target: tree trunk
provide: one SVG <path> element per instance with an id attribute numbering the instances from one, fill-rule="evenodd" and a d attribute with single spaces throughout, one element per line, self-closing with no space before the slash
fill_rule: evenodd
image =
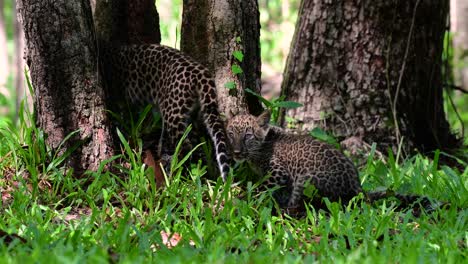
<path id="1" fill-rule="evenodd" d="M 466 91 L 468 91 L 468 1 L 464 0 L 451 0 L 451 30 L 453 33 L 454 59 L 454 70 L 456 85 L 460 86 Z"/>
<path id="2" fill-rule="evenodd" d="M 181 50 L 206 66 L 212 71 L 218 91 L 219 110 L 229 118 L 239 113 L 243 113 L 248 110 L 254 114 L 260 114 L 262 108 L 257 98 L 245 92 L 244 88 L 248 88 L 259 93 L 261 89 L 260 84 L 261 66 L 259 40 L 260 27 L 258 5 L 256 0 L 184 0 L 181 45 Z M 234 74 L 232 70 L 233 65 L 239 65 L 244 73 Z M 243 54 L 242 62 L 233 56 L 234 52 Z M 232 88 L 228 89 L 226 85 Z"/>
<path id="3" fill-rule="evenodd" d="M 32 99 L 30 93 L 25 91 L 25 86 L 24 71 L 25 65 L 23 55 L 24 57 L 24 33 L 21 27 L 21 25 L 17 18 L 14 23 L 14 34 L 15 52 L 12 65 L 14 65 L 15 68 L 13 72 L 14 78 L 15 90 L 16 88 L 15 123 L 19 116 L 19 111 L 20 105 L 22 100 L 25 99 L 25 104 L 32 110 Z M 14 5 L 14 17 L 17 17 L 17 10 Z"/>
<path id="4" fill-rule="evenodd" d="M 9 72 L 8 52 L 7 49 L 7 40 L 5 22 L 3 11 L 4 9 L 4 4 L 3 0 L 0 0 L 0 94 L 3 94 L 7 92 L 6 85 Z"/>
<path id="5" fill-rule="evenodd" d="M 282 93 L 286 95 L 288 100 L 296 101 L 304 104 L 302 108 L 286 110 L 286 114 L 300 121 L 306 129 L 319 126 L 331 132 L 340 139 L 350 139 L 346 143 L 357 142 L 358 147 L 362 147 L 362 140 L 370 144 L 376 141 L 380 150 L 385 151 L 389 146 L 394 148 L 403 139 L 403 149 L 407 152 L 416 148 L 424 152 L 439 149 L 453 149 L 459 142 L 451 133 L 443 111 L 441 61 L 448 6 L 448 1 L 431 0 L 419 1 L 392 0 L 374 1 L 363 0 L 353 1 L 328 1 L 320 0 L 308 1 L 302 0 L 298 23 L 284 74 Z"/>
<path id="6" fill-rule="evenodd" d="M 159 24 L 159 16 L 156 9 L 155 0 L 116 0 L 112 1 L 104 0 L 94 0 L 95 4 L 94 21 L 95 21 L 98 40 L 105 43 L 110 43 L 114 45 L 136 44 L 153 43 L 160 43 L 161 39 Z"/>
<path id="7" fill-rule="evenodd" d="M 46 143 L 53 149 L 63 152 L 77 144 L 81 144 L 79 148 L 72 153 L 68 161 L 77 176 L 81 175 L 85 170 L 97 170 L 101 161 L 108 158 L 113 154 L 112 141 L 105 110 L 104 93 L 97 75 L 97 64 L 91 10 L 88 0 L 77 1 L 59 0 L 52 1 L 32 0 L 17 0 L 17 8 L 22 22 L 26 40 L 27 60 L 34 89 L 34 101 L 38 126 L 47 134 Z M 57 149 L 66 136 L 77 130 L 80 131 L 65 143 L 63 149 Z"/>
<path id="8" fill-rule="evenodd" d="M 128 29 L 130 38 L 132 41 L 132 43 L 161 43 L 161 37 L 159 27 L 159 16 L 157 12 L 154 0 L 129 0 L 127 5 L 128 15 Z"/>
<path id="9" fill-rule="evenodd" d="M 93 16 L 94 16 L 96 7 L 96 0 L 90 0 L 90 4 L 92 11 Z"/>

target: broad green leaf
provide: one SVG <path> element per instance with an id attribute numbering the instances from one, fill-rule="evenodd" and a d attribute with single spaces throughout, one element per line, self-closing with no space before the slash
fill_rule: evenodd
<path id="1" fill-rule="evenodd" d="M 323 130 L 321 128 L 315 127 L 314 129 L 309 132 L 309 134 L 319 140 L 330 144 L 336 147 L 337 148 L 339 148 L 339 145 L 336 139 L 332 136 L 327 133 Z"/>
<path id="2" fill-rule="evenodd" d="M 271 102 L 264 98 L 262 96 L 248 88 L 246 88 L 245 91 L 246 92 L 251 94 L 255 96 L 264 104 L 265 104 L 266 107 L 270 108 L 274 105 Z"/>
<path id="3" fill-rule="evenodd" d="M 295 108 L 302 107 L 303 105 L 299 103 L 291 101 L 282 101 L 278 102 L 275 102 L 274 106 L 276 107 L 291 108 Z"/>
<path id="4" fill-rule="evenodd" d="M 233 56 L 240 62 L 244 61 L 243 60 L 244 55 L 243 55 L 242 51 L 239 51 L 237 50 L 233 52 Z"/>
<path id="5" fill-rule="evenodd" d="M 233 65 L 232 65 L 231 69 L 233 74 L 236 75 L 243 73 L 243 71 L 241 67 L 239 65 L 235 64 Z"/>
<path id="6" fill-rule="evenodd" d="M 227 82 L 224 86 L 226 86 L 224 87 L 230 90 L 235 89 L 236 87 L 236 83 L 233 81 L 229 81 L 231 82 Z"/>

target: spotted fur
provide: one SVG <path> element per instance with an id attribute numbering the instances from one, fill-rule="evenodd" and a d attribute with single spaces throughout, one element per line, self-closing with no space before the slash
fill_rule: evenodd
<path id="1" fill-rule="evenodd" d="M 190 122 L 190 118 L 193 112 L 199 109 L 202 114 L 203 122 L 213 143 L 216 154 L 216 160 L 223 179 L 225 179 L 229 170 L 224 124 L 220 118 L 218 107 L 215 83 L 208 69 L 188 56 L 175 49 L 160 45 L 131 45 L 113 48 L 112 57 L 112 77 L 117 84 L 125 89 L 125 93 L 132 103 L 142 105 L 152 104 L 158 109 L 162 116 L 163 126 L 162 140 L 166 150 L 172 154 L 178 141 L 179 141 Z M 189 142 L 186 142 L 185 147 L 189 146 Z"/>
<path id="2" fill-rule="evenodd" d="M 363 191 L 359 179 L 358 173 L 351 160 L 344 155 L 338 150 L 327 144 L 317 140 L 307 135 L 293 135 L 283 132 L 281 128 L 269 126 L 270 112 L 265 112 L 258 117 L 250 115 L 238 115 L 228 121 L 226 130 L 231 148 L 233 158 L 237 161 L 246 161 L 261 175 L 272 174 L 265 182 L 267 188 L 280 187 L 275 196 L 280 206 L 284 208 L 295 208 L 300 206 L 304 198 L 303 193 L 305 186 L 309 183 L 314 185 L 320 197 L 326 197 L 332 201 L 340 201 L 347 203 L 352 198 Z M 417 201 L 425 206 L 431 203 L 428 198 L 410 195 L 391 194 L 386 192 L 373 192 L 366 195 L 368 199 L 372 201 L 390 196 L 394 196 L 407 206 Z"/>

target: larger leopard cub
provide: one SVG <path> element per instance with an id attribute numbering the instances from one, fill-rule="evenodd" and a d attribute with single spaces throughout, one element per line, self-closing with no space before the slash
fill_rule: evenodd
<path id="1" fill-rule="evenodd" d="M 246 161 L 261 175 L 272 174 L 266 181 L 266 187 L 271 188 L 279 186 L 280 188 L 274 195 L 282 208 L 298 208 L 304 199 L 303 191 L 308 182 L 314 185 L 320 197 L 326 197 L 333 202 L 341 200 L 344 204 L 363 191 L 360 182 L 358 172 L 350 159 L 336 149 L 326 143 L 317 140 L 307 135 L 293 135 L 285 133 L 281 129 L 269 125 L 270 113 L 266 111 L 258 117 L 250 115 L 238 115 L 228 121 L 226 130 L 231 147 L 233 159 L 237 161 Z M 374 192 L 365 194 L 370 201 L 390 196 L 394 196 L 401 201 L 401 206 L 405 207 L 417 201 L 421 202 L 425 208 L 431 207 L 430 202 L 427 198 L 411 195 L 405 195 L 382 192 Z"/>
<path id="2" fill-rule="evenodd" d="M 163 129 L 160 142 L 164 143 L 164 149 L 169 153 L 163 153 L 171 156 L 175 149 L 176 145 L 181 138 L 191 120 L 194 112 L 200 112 L 205 127 L 213 143 L 218 167 L 224 180 L 229 170 L 224 124 L 220 118 L 218 107 L 215 83 L 208 69 L 188 56 L 175 49 L 157 44 L 150 45 L 129 45 L 114 47 L 107 45 L 103 45 L 102 58 L 104 65 L 106 80 L 111 89 L 123 89 L 126 96 L 133 105 L 144 105 L 151 104 L 161 113 L 163 124 Z M 188 140 L 184 147 L 191 148 Z"/>

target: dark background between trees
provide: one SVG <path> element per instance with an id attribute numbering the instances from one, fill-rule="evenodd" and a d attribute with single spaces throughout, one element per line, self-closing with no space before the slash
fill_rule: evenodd
<path id="1" fill-rule="evenodd" d="M 452 132 L 445 117 L 442 93 L 448 79 L 442 72 L 444 43 L 449 7 L 447 2 L 434 0 L 422 1 L 385 1 L 373 1 L 302 1 L 293 40 L 285 69 L 281 92 L 288 100 L 300 102 L 305 107 L 283 111 L 282 125 L 287 126 L 285 115 L 296 119 L 296 125 L 305 129 L 319 127 L 334 135 L 352 149 L 364 150 L 375 141 L 379 150 L 385 153 L 389 146 L 395 151 L 401 141 L 404 153 L 410 154 L 416 150 L 427 153 L 439 149 L 446 151 L 454 150 L 462 143 Z M 159 17 L 152 0 L 128 1 L 96 1 L 95 5 L 87 1 L 60 1 L 18 0 L 17 5 L 25 32 L 27 47 L 26 57 L 34 88 L 37 123 L 48 135 L 48 144 L 56 149 L 66 135 L 80 128 L 79 132 L 65 145 L 65 149 L 80 145 L 69 161 L 79 174 L 86 169 L 95 170 L 101 161 L 114 153 L 111 130 L 105 110 L 108 104 L 104 91 L 105 86 L 98 70 L 99 42 L 108 42 L 121 45 L 160 42 Z M 181 49 L 203 63 L 213 71 L 219 95 L 220 107 L 226 117 L 248 111 L 257 114 L 262 110 L 254 96 L 246 96 L 245 88 L 261 93 L 261 65 L 259 43 L 259 14 L 257 1 L 188 1 L 184 3 L 182 24 Z M 233 51 L 241 51 L 245 58 L 241 63 L 232 56 Z M 235 64 L 240 65 L 244 73 L 234 75 L 231 67 Z M 235 82 L 235 90 L 224 87 L 227 82 Z M 95 10 L 95 25 L 92 19 L 91 9 Z"/>

